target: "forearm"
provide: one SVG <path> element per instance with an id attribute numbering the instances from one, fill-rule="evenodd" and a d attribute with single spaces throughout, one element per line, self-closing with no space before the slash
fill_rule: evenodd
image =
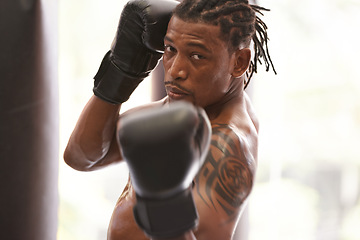
<path id="1" fill-rule="evenodd" d="M 91 170 L 93 166 L 107 158 L 107 164 L 109 164 L 113 161 L 120 160 L 120 154 L 118 149 L 114 149 L 116 144 L 115 133 L 116 125 L 119 115 L 121 104 L 114 105 L 103 101 L 95 96 L 93 96 L 89 101 L 82 112 L 70 138 L 64 153 L 64 159 L 67 164 L 76 169 L 84 171 Z"/>

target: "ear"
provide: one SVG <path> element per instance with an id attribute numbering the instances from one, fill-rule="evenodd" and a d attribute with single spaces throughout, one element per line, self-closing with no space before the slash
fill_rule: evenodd
<path id="1" fill-rule="evenodd" d="M 249 48 L 243 48 L 241 49 L 237 49 L 233 54 L 234 59 L 234 63 L 233 67 L 232 76 L 236 78 L 239 77 L 240 77 L 245 73 L 249 66 L 250 65 L 251 51 Z"/>

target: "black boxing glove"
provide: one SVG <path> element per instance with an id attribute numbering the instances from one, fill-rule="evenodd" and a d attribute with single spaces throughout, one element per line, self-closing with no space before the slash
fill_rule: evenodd
<path id="1" fill-rule="evenodd" d="M 125 6 L 121 15 L 116 35 L 110 50 L 105 56 L 95 77 L 93 92 L 98 97 L 110 103 L 117 104 L 127 101 L 131 94 L 142 80 L 149 75 L 150 71 L 154 69 L 162 55 L 164 48 L 163 39 L 166 33 L 168 23 L 171 17 L 172 13 L 178 2 L 174 0 L 131 0 Z"/>
<path id="2" fill-rule="evenodd" d="M 134 208 L 134 216 L 137 223 L 144 232 L 151 237 L 162 238 L 169 238 L 178 236 L 195 227 L 198 221 L 198 217 L 192 194 L 192 182 L 202 165 L 208 152 L 211 133 L 210 123 L 204 110 L 184 102 L 176 102 L 162 108 L 146 110 L 131 114 L 122 118 L 119 123 L 117 136 L 124 158 L 128 165 L 131 179 L 136 194 L 137 202 Z"/>

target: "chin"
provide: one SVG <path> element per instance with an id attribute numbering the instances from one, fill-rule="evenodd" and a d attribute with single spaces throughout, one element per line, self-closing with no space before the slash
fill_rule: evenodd
<path id="1" fill-rule="evenodd" d="M 169 102 L 172 103 L 170 102 L 185 101 L 191 103 L 194 105 L 196 105 L 193 100 L 192 98 L 186 96 L 178 97 L 172 97 L 171 93 L 170 96 L 168 93 L 167 97 Z"/>

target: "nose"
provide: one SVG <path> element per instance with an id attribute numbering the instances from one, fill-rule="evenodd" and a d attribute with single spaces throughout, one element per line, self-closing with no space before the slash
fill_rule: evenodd
<path id="1" fill-rule="evenodd" d="M 188 74 L 186 66 L 186 62 L 184 58 L 180 55 L 179 54 L 175 56 L 174 55 L 173 61 L 170 62 L 171 65 L 170 66 L 169 71 L 168 69 L 170 75 L 173 80 L 186 80 L 188 76 Z"/>

